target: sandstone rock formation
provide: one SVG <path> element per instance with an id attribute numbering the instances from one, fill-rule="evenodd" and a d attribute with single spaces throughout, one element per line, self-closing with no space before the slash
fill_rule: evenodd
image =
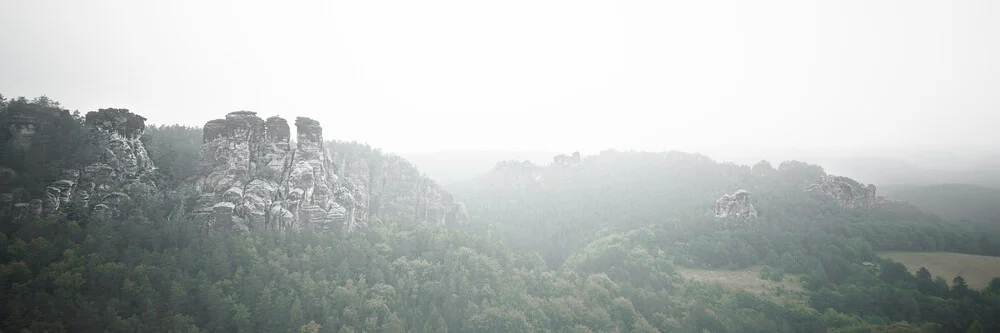
<path id="1" fill-rule="evenodd" d="M 249 110 L 229 113 L 225 119 L 212 120 L 204 126 L 203 141 L 199 169 L 200 177 L 195 186 L 200 195 L 194 214 L 203 228 L 210 230 L 300 230 L 304 229 L 325 231 L 340 227 L 348 231 L 366 225 L 366 206 L 355 199 L 355 190 L 333 173 L 323 147 L 322 129 L 317 121 L 302 117 L 296 118 L 297 142 L 293 150 L 290 140 L 290 129 L 286 120 L 273 116 L 265 121 Z"/>
<path id="2" fill-rule="evenodd" d="M 715 217 L 722 219 L 734 219 L 755 220 L 758 216 L 757 212 L 751 202 L 750 192 L 742 189 L 730 194 L 725 194 L 716 201 L 715 206 Z"/>
<path id="3" fill-rule="evenodd" d="M 866 185 L 847 177 L 828 175 L 821 177 L 819 182 L 806 187 L 809 192 L 835 200 L 842 207 L 857 209 L 863 209 L 876 208 L 881 200 L 876 195 L 876 186 L 871 184 Z"/>
<path id="4" fill-rule="evenodd" d="M 571 155 L 567 155 L 563 154 L 559 155 L 553 157 L 552 165 L 562 167 L 567 167 L 576 165 L 581 162 L 581 156 L 579 152 L 575 152 Z"/>
<path id="5" fill-rule="evenodd" d="M 63 199 L 68 195 L 74 199 L 82 201 L 96 209 L 107 208 L 114 209 L 125 195 L 121 190 L 134 184 L 141 184 L 152 186 L 152 182 L 148 179 L 156 169 L 144 145 L 140 140 L 145 130 L 145 118 L 123 109 L 102 109 L 95 112 L 89 112 L 86 116 L 86 125 L 94 133 L 93 146 L 101 148 L 96 160 L 80 170 L 67 170 L 63 172 L 64 180 L 58 181 L 51 186 L 60 189 L 58 196 Z M 68 201 L 60 199 L 61 204 Z"/>
<path id="6" fill-rule="evenodd" d="M 0 205 L 10 208 L 0 209 L 0 217 L 9 217 L 17 224 L 46 214 L 55 212 L 71 201 L 78 200 L 91 210 L 100 210 L 113 214 L 125 195 L 122 190 L 136 183 L 152 184 L 145 179 L 155 168 L 140 139 L 145 129 L 144 118 L 123 109 L 103 109 L 86 114 L 84 125 L 90 136 L 86 146 L 96 148 L 97 153 L 80 167 L 63 170 L 58 179 L 48 184 L 37 197 L 30 197 L 26 190 L 16 188 L 18 173 L 6 167 L 0 167 L 0 186 L 13 192 L 0 193 Z M 15 148 L 31 149 L 27 145 L 38 128 L 52 125 L 59 118 L 50 109 L 38 111 L 15 113 L 9 121 L 11 133 L 9 137 Z"/>
<path id="7" fill-rule="evenodd" d="M 343 230 L 348 232 L 366 226 L 368 221 L 383 218 L 438 224 L 461 224 L 468 220 L 466 208 L 446 191 L 399 157 L 349 156 L 326 149 L 321 125 L 315 120 L 300 117 L 295 120 L 295 139 L 287 121 L 276 116 L 263 120 L 253 112 L 239 111 L 207 123 L 203 130 L 203 143 L 195 188 L 198 192 L 194 215 L 204 229 L 215 230 Z M 34 184 L 27 190 L 19 171 L 0 165 L 0 217 L 20 223 L 60 210 L 71 202 L 79 202 L 95 216 L 115 216 L 124 202 L 131 200 L 130 195 L 148 193 L 155 189 L 150 176 L 155 167 L 140 139 L 145 129 L 145 119 L 124 109 L 104 109 L 86 114 L 82 127 L 65 110 L 38 108 L 3 113 L 5 130 L 0 137 L 6 146 L 22 150 L 28 149 L 41 129 L 46 133 L 62 130 L 66 126 L 87 131 L 85 159 L 77 161 L 46 185 Z M 333 163 L 332 155 L 341 163 Z"/>

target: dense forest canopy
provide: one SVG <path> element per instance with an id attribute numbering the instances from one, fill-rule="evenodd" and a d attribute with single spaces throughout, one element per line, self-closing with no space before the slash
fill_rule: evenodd
<path id="1" fill-rule="evenodd" d="M 700 154 L 608 151 L 592 156 L 560 155 L 549 165 L 504 161 L 482 176 L 450 186 L 453 193 L 444 192 L 405 159 L 356 142 L 325 141 L 329 170 L 362 192 L 371 221 L 354 232 L 297 230 L 204 231 L 193 221 L 203 142 L 203 128 L 148 125 L 135 141 L 126 133 L 110 134 L 77 112 L 70 112 L 48 98 L 0 100 L 4 205 L 0 251 L 0 314 L 3 332 L 860 332 L 988 332 L 1000 330 L 1000 278 L 981 289 L 969 287 L 961 276 L 947 282 L 925 269 L 915 272 L 877 255 L 877 251 L 943 251 L 1000 256 L 997 234 L 974 224 L 954 223 L 902 202 L 886 201 L 852 191 L 853 197 L 823 195 L 832 189 L 875 190 L 831 175 L 818 166 L 796 161 L 748 166 L 717 162 Z M 682 269 L 742 270 L 761 266 L 761 281 L 795 281 L 802 286 L 751 291 L 685 278 Z M 59 185 L 70 169 L 89 176 L 104 169 L 92 167 L 96 162 L 123 176 L 104 182 L 92 181 L 103 198 L 60 197 Z M 453 194 L 468 210 L 468 224 L 435 224 L 427 198 Z M 741 189 L 754 211 L 737 218 L 719 218 L 717 200 Z M 39 197 L 62 203 L 41 203 L 37 215 L 14 216 Z M 145 156 L 156 166 L 145 172 L 125 172 Z M 131 115 L 124 109 L 103 109 L 96 116 Z M 135 129 L 137 118 L 128 116 L 119 124 Z M 128 153 L 106 151 L 108 144 Z"/>

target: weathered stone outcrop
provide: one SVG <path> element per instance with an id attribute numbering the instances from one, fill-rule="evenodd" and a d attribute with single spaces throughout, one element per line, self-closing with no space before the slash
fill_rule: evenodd
<path id="1" fill-rule="evenodd" d="M 80 168 L 63 170 L 59 178 L 49 184 L 36 195 L 28 195 L 26 190 L 13 188 L 18 176 L 16 171 L 5 167 L 0 168 L 0 186 L 14 191 L 9 193 L 0 193 L 0 205 L 11 208 L 0 209 L 0 217 L 11 217 L 16 224 L 58 211 L 71 201 L 78 200 L 93 211 L 106 211 L 111 214 L 115 213 L 121 198 L 128 198 L 120 190 L 137 183 L 153 184 L 146 178 L 155 168 L 140 138 L 145 130 L 144 118 L 123 109 L 103 109 L 85 114 L 84 127 L 90 132 L 85 146 L 95 148 L 97 153 Z M 40 128 L 54 124 L 60 117 L 49 108 L 34 111 L 14 113 L 6 121 L 11 124 L 9 137 L 15 148 L 31 149 L 26 144 L 31 142 L 31 136 Z"/>
<path id="2" fill-rule="evenodd" d="M 757 212 L 751 202 L 751 196 L 749 191 L 741 189 L 731 194 L 725 194 L 716 201 L 715 206 L 715 218 L 726 219 L 756 220 L 758 216 Z"/>
<path id="3" fill-rule="evenodd" d="M 807 187 L 808 192 L 834 200 L 842 207 L 857 209 L 865 209 L 876 208 L 881 200 L 876 194 L 876 189 L 875 185 L 871 184 L 866 185 L 847 177 L 828 175 L 821 177 L 819 182 L 811 185 Z"/>
<path id="4" fill-rule="evenodd" d="M 365 206 L 355 200 L 354 190 L 348 183 L 344 183 L 332 172 L 323 147 L 322 128 L 317 121 L 302 117 L 296 118 L 297 143 L 292 150 L 289 125 L 286 120 L 273 116 L 265 121 L 249 110 L 229 113 L 225 119 L 212 120 L 205 125 L 200 162 L 200 177 L 196 185 L 199 195 L 194 213 L 204 229 L 213 230 L 299 230 L 304 229 L 325 231 L 340 228 L 351 230 L 365 225 Z"/>
<path id="5" fill-rule="evenodd" d="M 95 141 L 92 145 L 100 148 L 100 153 L 94 162 L 86 166 L 81 170 L 66 170 L 63 179 L 50 186 L 60 189 L 57 196 L 62 199 L 68 195 L 71 200 L 80 200 L 95 209 L 108 209 L 115 211 L 125 195 L 121 191 L 125 188 L 134 184 L 153 185 L 149 178 L 153 173 L 155 167 L 144 145 L 140 139 L 145 131 L 145 118 L 124 109 L 103 109 L 87 113 L 85 123 L 92 132 Z M 59 203 L 65 203 L 69 200 L 60 199 Z M 56 192 L 52 191 L 54 197 Z"/>
<path id="6" fill-rule="evenodd" d="M 553 161 L 552 165 L 560 167 L 568 167 L 578 165 L 581 161 L 581 156 L 579 152 L 575 152 L 571 155 L 567 155 L 563 154 L 559 155 L 553 157 Z"/>

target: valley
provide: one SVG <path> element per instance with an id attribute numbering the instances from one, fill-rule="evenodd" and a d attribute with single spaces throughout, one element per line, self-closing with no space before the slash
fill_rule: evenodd
<path id="1" fill-rule="evenodd" d="M 605 150 L 593 156 L 570 152 L 549 157 L 551 161 L 501 160 L 470 178 L 442 186 L 406 159 L 360 142 L 340 140 L 312 118 L 296 117 L 293 126 L 279 116 L 264 118 L 249 110 L 224 113 L 200 127 L 147 125 L 140 113 L 114 108 L 72 113 L 47 99 L 18 99 L 0 104 L 0 150 L 0 314 L 3 331 L 74 332 L 472 332 L 918 332 L 1000 328 L 1000 283 L 998 234 L 980 223 L 959 224 L 922 208 L 934 197 L 915 203 L 881 196 L 880 188 L 803 161 L 759 162 L 749 165 L 720 162 L 698 153 Z M 926 266 L 939 280 L 913 269 Z"/>

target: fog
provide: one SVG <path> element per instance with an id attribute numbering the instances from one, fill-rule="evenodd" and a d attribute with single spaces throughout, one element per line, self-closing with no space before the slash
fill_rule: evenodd
<path id="1" fill-rule="evenodd" d="M 1000 70 L 1000 0 L 509 0 L 505 1 L 307 0 L 0 0 L 0 247 L 0 332 L 582 332 L 1000 332 Z"/>
<path id="2" fill-rule="evenodd" d="M 234 110 L 254 110 L 262 115 L 307 116 L 322 121 L 327 138 L 364 141 L 390 152 L 412 154 L 451 150 L 547 151 L 596 153 L 604 149 L 695 151 L 732 159 L 813 153 L 927 151 L 976 152 L 996 143 L 1000 90 L 1000 1 L 514 1 L 492 2 L 446 1 L 210 1 L 15 1 L 0 3 L 0 92 L 10 95 L 47 95 L 81 112 L 109 106 L 129 108 L 158 124 L 198 125 Z"/>

